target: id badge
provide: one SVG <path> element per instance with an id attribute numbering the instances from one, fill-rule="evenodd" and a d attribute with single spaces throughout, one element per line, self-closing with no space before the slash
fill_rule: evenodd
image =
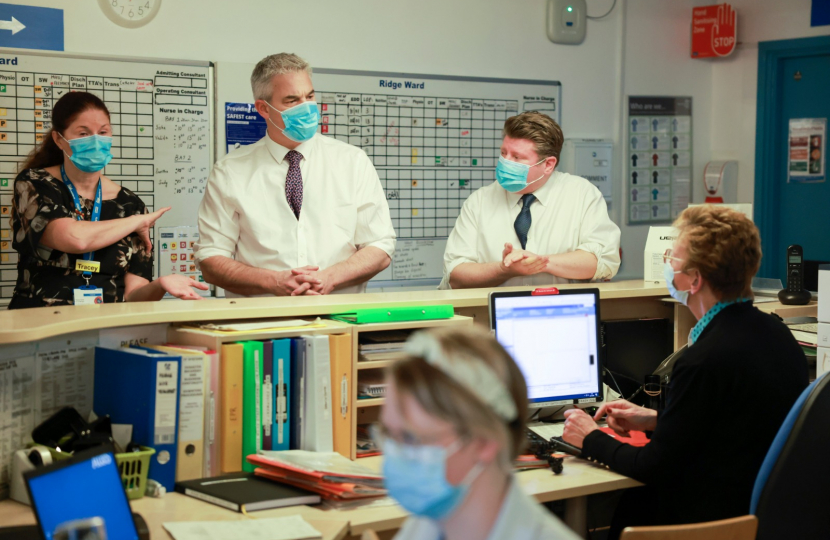
<path id="1" fill-rule="evenodd" d="M 85 285 L 78 288 L 74 289 L 74 305 L 103 304 L 103 291 L 101 288 L 90 285 Z"/>

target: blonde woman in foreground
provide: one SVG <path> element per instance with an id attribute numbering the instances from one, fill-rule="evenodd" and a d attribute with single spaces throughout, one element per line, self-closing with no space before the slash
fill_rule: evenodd
<path id="1" fill-rule="evenodd" d="M 516 364 L 496 340 L 480 329 L 440 329 L 412 335 L 406 346 L 407 357 L 393 365 L 387 375 L 388 391 L 377 436 L 384 453 L 384 477 L 389 494 L 411 515 L 395 538 L 399 540 L 574 539 L 580 538 L 557 518 L 523 492 L 514 477 L 512 463 L 523 445 L 527 410 L 527 391 L 523 376 Z"/>

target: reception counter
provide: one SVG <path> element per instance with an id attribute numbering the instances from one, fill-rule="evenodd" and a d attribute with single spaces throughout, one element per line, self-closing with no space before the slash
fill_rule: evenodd
<path id="1" fill-rule="evenodd" d="M 70 333 L 99 329 L 161 323 L 173 323 L 270 318 L 316 317 L 363 308 L 379 308 L 442 304 L 452 304 L 459 315 L 472 316 L 478 323 L 489 324 L 487 308 L 489 294 L 493 289 L 465 289 L 467 290 L 394 292 L 298 297 L 208 299 L 197 301 L 170 301 L 77 306 L 64 306 L 0 312 L 0 345 L 29 342 Z M 668 295 L 666 287 L 639 280 L 593 284 L 565 284 L 559 288 L 577 288 L 594 287 L 600 290 L 602 320 L 653 317 L 672 317 L 673 308 L 659 301 Z M 497 291 L 533 290 L 529 287 L 498 288 Z"/>

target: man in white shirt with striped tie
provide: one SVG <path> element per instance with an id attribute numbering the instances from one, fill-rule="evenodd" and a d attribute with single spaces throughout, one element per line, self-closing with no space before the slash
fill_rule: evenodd
<path id="1" fill-rule="evenodd" d="M 551 117 L 531 110 L 510 118 L 505 122 L 501 156 L 495 172 L 497 181 L 474 192 L 465 202 L 447 243 L 444 258 L 444 274 L 440 289 L 530 285 L 549 285 L 577 280 L 605 280 L 615 276 L 620 266 L 620 229 L 609 218 L 606 204 L 599 190 L 585 179 L 555 170 L 564 140 L 562 130 Z"/>
<path id="2" fill-rule="evenodd" d="M 361 149 L 317 133 L 319 117 L 309 64 L 294 54 L 281 53 L 267 57 L 257 64 L 251 77 L 256 109 L 267 122 L 267 134 L 258 142 L 232 151 L 213 167 L 199 212 L 199 240 L 194 255 L 207 282 L 224 288 L 229 296 L 307 295 L 364 292 L 366 281 L 390 265 L 396 240 L 385 195 L 373 164 Z"/>

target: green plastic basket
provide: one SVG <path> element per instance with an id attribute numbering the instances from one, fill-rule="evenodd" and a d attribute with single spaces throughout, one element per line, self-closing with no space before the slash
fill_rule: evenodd
<path id="1" fill-rule="evenodd" d="M 155 449 L 142 446 L 140 451 L 136 452 L 115 454 L 116 462 L 118 466 L 124 488 L 129 500 L 140 499 L 145 493 L 151 456 L 155 453 Z"/>
<path id="2" fill-rule="evenodd" d="M 123 453 L 119 453 L 115 454 L 116 461 L 128 499 L 133 500 L 143 497 L 145 493 L 151 456 L 156 453 L 153 448 L 141 446 L 141 450 L 137 452 Z M 58 451 L 49 447 L 50 453 L 54 461 L 70 458 L 71 454 Z"/>

